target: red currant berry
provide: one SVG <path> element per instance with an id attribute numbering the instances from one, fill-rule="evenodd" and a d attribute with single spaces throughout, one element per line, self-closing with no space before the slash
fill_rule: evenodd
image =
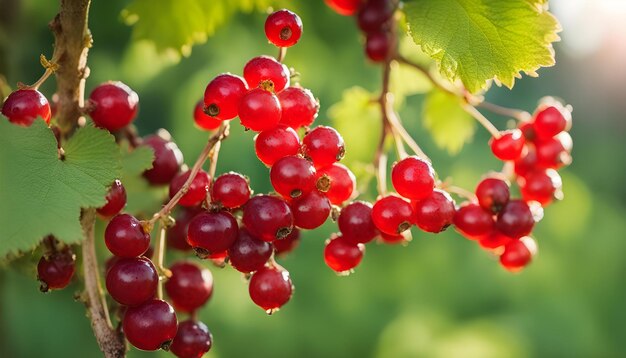
<path id="1" fill-rule="evenodd" d="M 335 163 L 333 164 L 322 168 L 317 171 L 317 184 L 318 190 L 323 191 L 333 205 L 340 205 L 347 200 L 351 198 L 356 189 L 356 179 L 354 175 L 344 164 Z"/>
<path id="2" fill-rule="evenodd" d="M 201 98 L 196 104 L 194 108 L 194 113 L 193 113 L 195 125 L 199 128 L 205 130 L 214 130 L 220 127 L 222 123 L 220 120 L 215 117 L 210 116 L 204 112 L 204 103 Z"/>
<path id="3" fill-rule="evenodd" d="M 394 12 L 394 4 L 392 1 L 384 0 L 369 0 L 358 10 L 357 19 L 358 25 L 361 30 L 366 33 L 370 33 L 382 30 L 391 18 Z"/>
<path id="4" fill-rule="evenodd" d="M 254 303 L 265 310 L 270 314 L 276 311 L 289 301 L 292 295 L 293 287 L 288 271 L 281 267 L 273 267 L 263 267 L 254 273 L 251 278 L 249 284 L 249 293 L 251 298 Z"/>
<path id="5" fill-rule="evenodd" d="M 536 135 L 539 140 L 544 140 L 552 138 L 561 132 L 567 130 L 571 121 L 571 113 L 565 109 L 560 109 L 554 106 L 549 106 L 540 109 L 535 115 L 533 126 Z"/>
<path id="6" fill-rule="evenodd" d="M 482 208 L 480 205 L 472 203 L 466 203 L 457 210 L 454 216 L 453 221 L 455 226 L 463 235 L 469 239 L 478 239 L 492 232 L 495 224 L 491 213 Z"/>
<path id="7" fill-rule="evenodd" d="M 277 256 L 283 256 L 291 252 L 298 246 L 300 239 L 300 231 L 298 228 L 294 228 L 289 235 L 284 238 L 280 240 L 276 240 L 272 243 L 275 252 Z"/>
<path id="8" fill-rule="evenodd" d="M 411 227 L 413 212 L 410 203 L 397 196 L 390 195 L 379 199 L 374 204 L 372 210 L 372 219 L 377 228 L 381 231 L 391 235 L 395 234 L 399 234 Z"/>
<path id="9" fill-rule="evenodd" d="M 255 88 L 244 95 L 239 103 L 239 116 L 241 124 L 246 128 L 255 131 L 262 131 L 271 129 L 277 126 L 280 120 L 281 114 L 280 104 L 277 97 L 272 93 L 261 88 Z"/>
<path id="10" fill-rule="evenodd" d="M 187 242 L 187 232 L 190 221 L 197 215 L 204 210 L 200 207 L 194 207 L 188 208 L 184 207 L 180 207 L 180 209 L 175 217 L 175 225 L 168 227 L 166 237 L 168 246 L 175 249 L 183 251 L 188 251 L 192 249 L 190 245 Z"/>
<path id="11" fill-rule="evenodd" d="M 341 235 L 328 241 L 327 242 L 324 251 L 324 258 L 326 265 L 339 274 L 349 274 L 351 270 L 358 266 L 362 259 L 365 251 L 365 246 L 361 243 L 354 243 L 344 239 Z"/>
<path id="12" fill-rule="evenodd" d="M 154 158 L 151 169 L 145 171 L 143 175 L 152 185 L 159 185 L 168 184 L 174 177 L 178 173 L 183 162 L 183 157 L 182 153 L 176 144 L 172 141 L 161 137 L 157 135 L 153 135 L 144 139 L 143 145 L 150 147 L 154 152 L 155 157 Z"/>
<path id="13" fill-rule="evenodd" d="M 137 115 L 139 98 L 136 92 L 123 83 L 119 82 L 110 82 L 104 83 L 96 87 L 90 94 L 89 99 L 93 106 L 89 114 L 97 126 L 112 131 L 118 130 L 130 124 Z"/>
<path id="14" fill-rule="evenodd" d="M 40 117 L 48 124 L 49 124 L 51 116 L 51 110 L 47 99 L 40 91 L 24 89 L 12 92 L 3 103 L 1 112 L 8 118 L 11 123 L 27 127 L 32 125 L 35 120 Z"/>
<path id="15" fill-rule="evenodd" d="M 208 254 L 213 254 L 226 251 L 233 243 L 236 239 L 238 234 L 238 225 L 236 219 L 228 211 L 222 211 L 218 212 L 204 212 L 199 214 L 189 222 L 187 241 L 199 255 L 204 256 Z"/>
<path id="16" fill-rule="evenodd" d="M 114 262 L 106 274 L 106 288 L 112 298 L 122 305 L 133 306 L 141 304 L 155 297 L 159 278 L 155 267 L 151 261 L 144 257 L 138 257 L 134 258 L 120 258 Z"/>
<path id="17" fill-rule="evenodd" d="M 270 170 L 270 176 L 271 182 L 275 190 L 281 195 L 286 198 L 295 198 L 312 191 L 315 187 L 316 181 L 316 173 L 312 163 L 304 158 L 297 156 L 289 156 L 280 159 L 274 163 Z"/>
<path id="18" fill-rule="evenodd" d="M 110 252 L 119 257 L 127 257 L 127 258 L 140 256 L 146 252 L 150 244 L 150 234 L 146 232 L 140 222 L 134 216 L 127 214 L 120 214 L 111 219 L 106 228 L 104 236 L 106 245 Z"/>
<path id="19" fill-rule="evenodd" d="M 255 139 L 255 149 L 257 157 L 266 165 L 271 166 L 277 161 L 282 158 L 298 154 L 301 144 L 297 133 L 293 128 L 282 126 L 278 126 L 274 128 L 260 132 Z"/>
<path id="20" fill-rule="evenodd" d="M 438 233 L 444 230 L 450 225 L 452 224 L 455 213 L 455 203 L 448 193 L 444 191 L 436 189 L 429 197 L 422 200 L 413 202 L 413 207 L 415 215 L 415 224 L 424 231 L 434 233 Z"/>
<path id="21" fill-rule="evenodd" d="M 251 198 L 246 204 L 243 209 L 242 222 L 252 235 L 270 243 L 277 239 L 283 239 L 290 233 L 293 228 L 293 215 L 289 206 L 283 199 L 274 196 L 266 195 L 258 195 Z"/>
<path id="22" fill-rule="evenodd" d="M 345 150 L 344 141 L 342 137 L 334 128 L 325 126 L 319 126 L 306 134 L 303 139 L 302 151 L 306 158 L 310 158 L 314 164 L 316 168 L 321 168 L 332 164 L 342 159 L 345 154 Z"/>
<path id="23" fill-rule="evenodd" d="M 535 251 L 536 251 L 536 244 L 532 238 L 528 237 L 524 237 L 519 240 L 513 240 L 506 245 L 503 252 L 500 257 L 500 264 L 507 270 L 513 272 L 518 272 L 528 265 L 531 261 Z"/>
<path id="24" fill-rule="evenodd" d="M 245 80 L 249 84 L 250 88 L 255 88 L 259 86 L 262 86 L 272 90 L 277 94 L 290 85 L 290 71 L 286 66 L 270 56 L 260 56 L 252 59 L 246 64 L 243 71 Z"/>
<path id="25" fill-rule="evenodd" d="M 206 198 L 207 193 L 210 181 L 211 180 L 208 175 L 204 170 L 200 170 L 193 179 L 186 193 L 179 200 L 178 204 L 189 207 L 201 204 Z M 172 179 L 169 188 L 169 195 L 171 199 L 180 191 L 189 178 L 191 171 L 186 171 L 180 173 Z"/>
<path id="26" fill-rule="evenodd" d="M 238 115 L 238 103 L 248 90 L 248 86 L 242 77 L 228 73 L 216 76 L 206 87 L 203 100 L 204 106 L 203 110 L 205 114 L 219 120 L 228 120 L 232 119 Z"/>
<path id="27" fill-rule="evenodd" d="M 392 245 L 399 244 L 406 244 L 412 240 L 411 230 L 408 230 L 400 234 L 394 235 L 387 234 L 385 233 L 381 233 L 381 242 Z"/>
<path id="28" fill-rule="evenodd" d="M 200 358 L 212 348 L 212 335 L 207 326 L 202 322 L 189 319 L 178 324 L 178 329 L 175 337 L 169 349 L 177 358 Z"/>
<path id="29" fill-rule="evenodd" d="M 374 239 L 379 233 L 372 219 L 372 204 L 361 201 L 355 201 L 342 209 L 338 219 L 338 226 L 344 238 L 349 241 L 356 243 L 367 243 Z"/>
<path id="30" fill-rule="evenodd" d="M 211 189 L 211 200 L 216 203 L 220 204 L 224 207 L 232 209 L 237 208 L 245 204 L 250 197 L 251 191 L 248 180 L 241 174 L 233 172 L 229 172 L 221 175 L 216 179 Z"/>
<path id="31" fill-rule="evenodd" d="M 537 159 L 537 153 L 534 145 L 530 144 L 527 146 L 527 150 L 525 154 L 519 159 L 515 161 L 514 168 L 515 173 L 519 176 L 523 176 L 530 172 L 535 170 L 538 166 Z"/>
<path id="32" fill-rule="evenodd" d="M 557 169 L 565 165 L 569 165 L 572 159 L 570 154 L 572 147 L 572 140 L 570 135 L 566 132 L 561 132 L 556 137 L 545 140 L 535 142 L 537 166 L 543 168 L 550 168 Z"/>
<path id="33" fill-rule="evenodd" d="M 348 16 L 354 15 L 362 4 L 362 0 L 325 0 L 326 4 L 337 13 L 341 15 Z"/>
<path id="34" fill-rule="evenodd" d="M 529 142 L 533 142 L 536 138 L 535 129 L 534 131 L 533 124 L 531 123 L 528 122 L 524 123 L 520 123 L 518 128 L 519 128 L 522 133 L 524 138 L 527 143 Z"/>
<path id="35" fill-rule="evenodd" d="M 228 255 L 232 266 L 239 271 L 243 273 L 249 273 L 261 269 L 269 259 L 273 251 L 273 248 L 271 243 L 261 240 L 253 236 L 244 228 L 240 228 L 238 238 L 228 250 Z"/>
<path id="36" fill-rule="evenodd" d="M 62 250 L 55 251 L 48 255 L 42 256 L 37 265 L 38 279 L 41 283 L 40 291 L 45 292 L 51 289 L 63 289 L 69 284 L 75 271 L 75 256 L 70 249 L 66 247 Z"/>
<path id="37" fill-rule="evenodd" d="M 518 178 L 518 182 L 520 186 L 520 190 L 522 197 L 525 201 L 537 201 L 543 206 L 547 205 L 555 198 L 560 199 L 562 196 L 562 181 L 560 176 L 554 169 L 548 169 L 546 170 L 538 170 L 530 173 L 523 177 Z"/>
<path id="38" fill-rule="evenodd" d="M 410 156 L 394 164 L 391 175 L 392 183 L 396 191 L 403 197 L 413 200 L 420 200 L 430 196 L 435 186 L 435 173 L 430 163 L 416 156 Z"/>
<path id="39" fill-rule="evenodd" d="M 302 195 L 291 202 L 291 208 L 294 218 L 294 225 L 303 229 L 314 229 L 324 224 L 330 215 L 332 207 L 327 197 L 318 191 L 312 191 Z"/>
<path id="40" fill-rule="evenodd" d="M 97 209 L 98 214 L 104 217 L 110 217 L 116 215 L 125 207 L 127 198 L 125 189 L 120 180 L 116 179 L 110 187 L 108 192 L 105 197 L 106 201 L 105 205 Z"/>
<path id="41" fill-rule="evenodd" d="M 508 202 L 510 198 L 510 191 L 508 183 L 503 180 L 495 178 L 486 178 L 481 181 L 476 188 L 475 193 L 479 203 L 482 208 L 496 215 Z"/>
<path id="42" fill-rule="evenodd" d="M 394 41 L 392 34 L 387 31 L 383 31 L 379 32 L 374 32 L 368 33 L 366 37 L 365 48 L 365 53 L 370 60 L 374 62 L 383 62 L 390 56 L 392 48 Z"/>
<path id="43" fill-rule="evenodd" d="M 174 309 L 167 302 L 157 299 L 153 299 L 138 306 L 130 307 L 127 309 L 122 322 L 122 327 L 127 340 L 134 346 L 139 349 L 147 351 L 153 351 L 161 348 L 168 349 L 177 332 L 177 318 Z"/>
<path id="44" fill-rule="evenodd" d="M 491 139 L 490 143 L 493 154 L 499 159 L 504 161 L 517 160 L 522 156 L 525 142 L 522 132 L 518 129 L 502 132 L 500 137 Z"/>
<path id="45" fill-rule="evenodd" d="M 531 210 L 527 203 L 521 200 L 511 200 L 505 205 L 499 213 L 496 223 L 496 228 L 505 235 L 515 239 L 525 236 L 530 234 L 534 226 L 535 222 L 532 211 Z"/>
<path id="46" fill-rule="evenodd" d="M 165 289 L 173 304 L 176 310 L 185 312 L 192 313 L 205 304 L 211 298 L 213 291 L 213 276 L 209 270 L 194 263 L 186 261 L 174 263 L 170 268 L 172 275 L 165 283 Z"/>
<path id="47" fill-rule="evenodd" d="M 279 93 L 278 96 L 282 111 L 280 123 L 295 129 L 302 127 L 307 127 L 311 125 L 318 116 L 319 106 L 319 102 L 314 98 L 313 94 L 310 90 L 299 87 L 288 87 Z"/>
<path id="48" fill-rule="evenodd" d="M 223 268 L 226 266 L 226 262 L 228 258 L 228 254 L 226 250 L 222 252 L 216 253 L 215 254 L 211 254 L 207 257 L 216 267 Z"/>
<path id="49" fill-rule="evenodd" d="M 493 230 L 492 232 L 484 236 L 478 240 L 479 245 L 483 248 L 487 250 L 499 250 L 510 242 L 516 240 L 512 238 L 505 235 L 497 230 Z"/>
<path id="50" fill-rule="evenodd" d="M 302 32 L 302 21 L 298 15 L 286 9 L 278 10 L 267 17 L 265 24 L 265 32 L 266 36 L 271 43 L 278 47 L 289 47 L 295 45 L 300 39 Z"/>

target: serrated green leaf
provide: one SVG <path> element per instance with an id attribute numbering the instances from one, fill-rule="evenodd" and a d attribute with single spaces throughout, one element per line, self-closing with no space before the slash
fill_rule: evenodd
<path id="1" fill-rule="evenodd" d="M 152 186 L 143 178 L 142 173 L 146 170 L 151 168 L 154 155 L 153 151 L 148 147 L 141 146 L 129 151 L 128 145 L 123 145 L 121 149 L 122 153 L 122 169 L 121 180 L 125 188 L 127 196 L 127 205 L 124 210 L 139 217 L 148 218 L 150 214 L 156 212 L 162 204 L 167 194 L 167 186 Z"/>
<path id="2" fill-rule="evenodd" d="M 405 11 L 412 38 L 430 56 L 436 60 L 441 74 L 452 81 L 460 79 L 468 90 L 475 92 L 486 87 L 489 80 L 494 80 L 511 88 L 514 84 L 515 78 L 521 78 L 521 71 L 534 77 L 538 68 L 555 65 L 552 43 L 559 40 L 560 25 L 555 17 L 547 11 L 540 0 L 413 0 L 406 3 Z"/>
<path id="3" fill-rule="evenodd" d="M 141 175 L 144 171 L 152 168 L 154 157 L 154 153 L 150 147 L 140 146 L 134 149 L 130 150 L 127 145 L 123 145 L 121 148 L 122 177 Z"/>
<path id="4" fill-rule="evenodd" d="M 461 101 L 458 97 L 439 90 L 433 90 L 426 98 L 424 103 L 423 124 L 431 133 L 436 144 L 440 147 L 445 149 L 451 154 L 456 154 L 462 149 L 463 145 L 471 139 L 475 131 L 475 121 L 462 107 Z"/>
<path id="5" fill-rule="evenodd" d="M 113 136 L 107 131 L 91 127 L 79 128 L 64 146 L 65 160 L 58 159 L 56 140 L 51 130 L 41 121 L 36 121 L 30 128 L 18 127 L 2 119 L 0 123 L 0 144 L 2 148 L 0 155 L 0 185 L 3 189 L 0 195 L 0 257 L 13 253 L 33 249 L 44 236 L 51 234 L 68 243 L 75 243 L 81 240 L 82 234 L 79 220 L 81 208 L 98 207 L 104 204 L 108 186 L 119 176 L 120 164 L 119 152 Z"/>

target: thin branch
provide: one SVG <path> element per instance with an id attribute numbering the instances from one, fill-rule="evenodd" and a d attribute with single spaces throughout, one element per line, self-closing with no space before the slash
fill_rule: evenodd
<path id="1" fill-rule="evenodd" d="M 210 208 L 212 199 L 211 196 L 212 189 L 215 178 L 217 168 L 217 164 L 221 147 L 221 141 L 218 141 L 212 150 L 209 155 L 210 159 L 210 165 L 208 174 L 210 182 L 208 191 L 205 200 L 207 208 Z"/>
<path id="2" fill-rule="evenodd" d="M 481 113 L 475 107 L 467 103 L 462 106 L 464 110 L 477 120 L 495 139 L 500 138 L 501 135 L 499 130 Z"/>
<path id="3" fill-rule="evenodd" d="M 449 193 L 450 193 L 466 199 L 472 202 L 477 202 L 477 199 L 474 193 L 470 192 L 470 191 L 460 187 L 456 186 L 446 186 L 441 188 Z"/>
<path id="4" fill-rule="evenodd" d="M 476 104 L 476 107 L 485 109 L 493 113 L 507 117 L 513 118 L 519 121 L 524 122 L 528 122 L 531 118 L 531 114 L 528 112 L 523 110 L 505 107 L 485 101 Z"/>
<path id="5" fill-rule="evenodd" d="M 283 61 L 285 57 L 287 52 L 287 48 L 285 47 L 279 47 L 279 51 L 278 53 L 277 60 L 278 62 L 282 62 Z"/>
<path id="6" fill-rule="evenodd" d="M 398 54 L 394 59 L 400 63 L 411 67 L 417 70 L 426 76 L 431 83 L 436 87 L 441 90 L 452 95 L 462 97 L 461 93 L 455 91 L 442 83 L 435 78 L 431 73 L 429 69 Z"/>

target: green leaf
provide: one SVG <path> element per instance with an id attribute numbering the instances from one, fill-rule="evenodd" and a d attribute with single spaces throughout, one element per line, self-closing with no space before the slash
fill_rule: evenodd
<path id="1" fill-rule="evenodd" d="M 107 188 L 119 174 L 120 166 L 119 151 L 113 136 L 106 131 L 90 126 L 78 129 L 64 146 L 65 160 L 58 159 L 56 140 L 51 130 L 41 121 L 37 121 L 29 128 L 20 127 L 3 120 L 0 124 L 0 144 L 2 148 L 0 155 L 0 185 L 3 189 L 0 195 L 0 257 L 34 248 L 44 236 L 51 234 L 68 243 L 75 243 L 81 240 L 82 234 L 79 220 L 81 208 L 98 207 L 104 204 Z"/>
<path id="2" fill-rule="evenodd" d="M 146 170 L 151 168 L 154 155 L 153 151 L 148 147 L 138 147 L 132 150 L 129 149 L 127 143 L 121 147 L 122 155 L 122 169 L 121 180 L 125 188 L 127 195 L 127 206 L 124 210 L 139 217 L 147 218 L 159 209 L 163 202 L 167 194 L 167 186 L 152 186 L 143 178 L 142 173 Z"/>
<path id="3" fill-rule="evenodd" d="M 435 142 L 438 146 L 447 150 L 450 154 L 454 154 L 458 153 L 466 142 L 470 141 L 475 131 L 475 121 L 462 107 L 461 99 L 451 94 L 438 90 L 434 90 L 426 97 L 424 105 L 423 121 L 424 125 L 431 133 Z"/>
<path id="4" fill-rule="evenodd" d="M 469 91 L 476 92 L 486 87 L 488 81 L 492 79 L 511 88 L 514 84 L 515 78 L 521 78 L 521 71 L 534 77 L 538 68 L 555 65 L 552 43 L 559 40 L 560 26 L 556 18 L 545 9 L 541 0 L 413 0 L 406 3 L 405 11 L 412 38 L 426 53 L 437 61 L 440 73 L 451 81 L 460 79 Z"/>

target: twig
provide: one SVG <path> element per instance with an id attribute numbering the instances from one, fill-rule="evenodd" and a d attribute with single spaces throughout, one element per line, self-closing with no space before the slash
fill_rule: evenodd
<path id="1" fill-rule="evenodd" d="M 211 195 L 213 184 L 215 181 L 215 177 L 217 168 L 217 164 L 220 150 L 221 150 L 221 141 L 218 141 L 212 150 L 209 155 L 210 159 L 210 165 L 208 174 L 210 182 L 208 191 L 205 200 L 207 208 L 210 208 L 211 202 L 212 200 Z"/>
<path id="2" fill-rule="evenodd" d="M 277 60 L 278 62 L 282 62 L 283 61 L 285 57 L 287 52 L 287 48 L 285 47 L 279 47 L 279 51 L 278 53 Z"/>
<path id="3" fill-rule="evenodd" d="M 501 135 L 499 130 L 481 113 L 475 107 L 467 103 L 462 105 L 463 109 L 478 121 L 495 139 L 500 138 Z"/>
<path id="4" fill-rule="evenodd" d="M 477 198 L 476 198 L 475 194 L 463 188 L 456 186 L 447 186 L 445 185 L 441 188 L 449 193 L 455 194 L 472 202 L 477 202 Z"/>
<path id="5" fill-rule="evenodd" d="M 502 106 L 485 101 L 482 101 L 476 105 L 476 107 L 485 109 L 493 113 L 512 118 L 522 122 L 528 122 L 531 118 L 531 114 L 525 111 L 518 109 L 504 107 Z"/>

